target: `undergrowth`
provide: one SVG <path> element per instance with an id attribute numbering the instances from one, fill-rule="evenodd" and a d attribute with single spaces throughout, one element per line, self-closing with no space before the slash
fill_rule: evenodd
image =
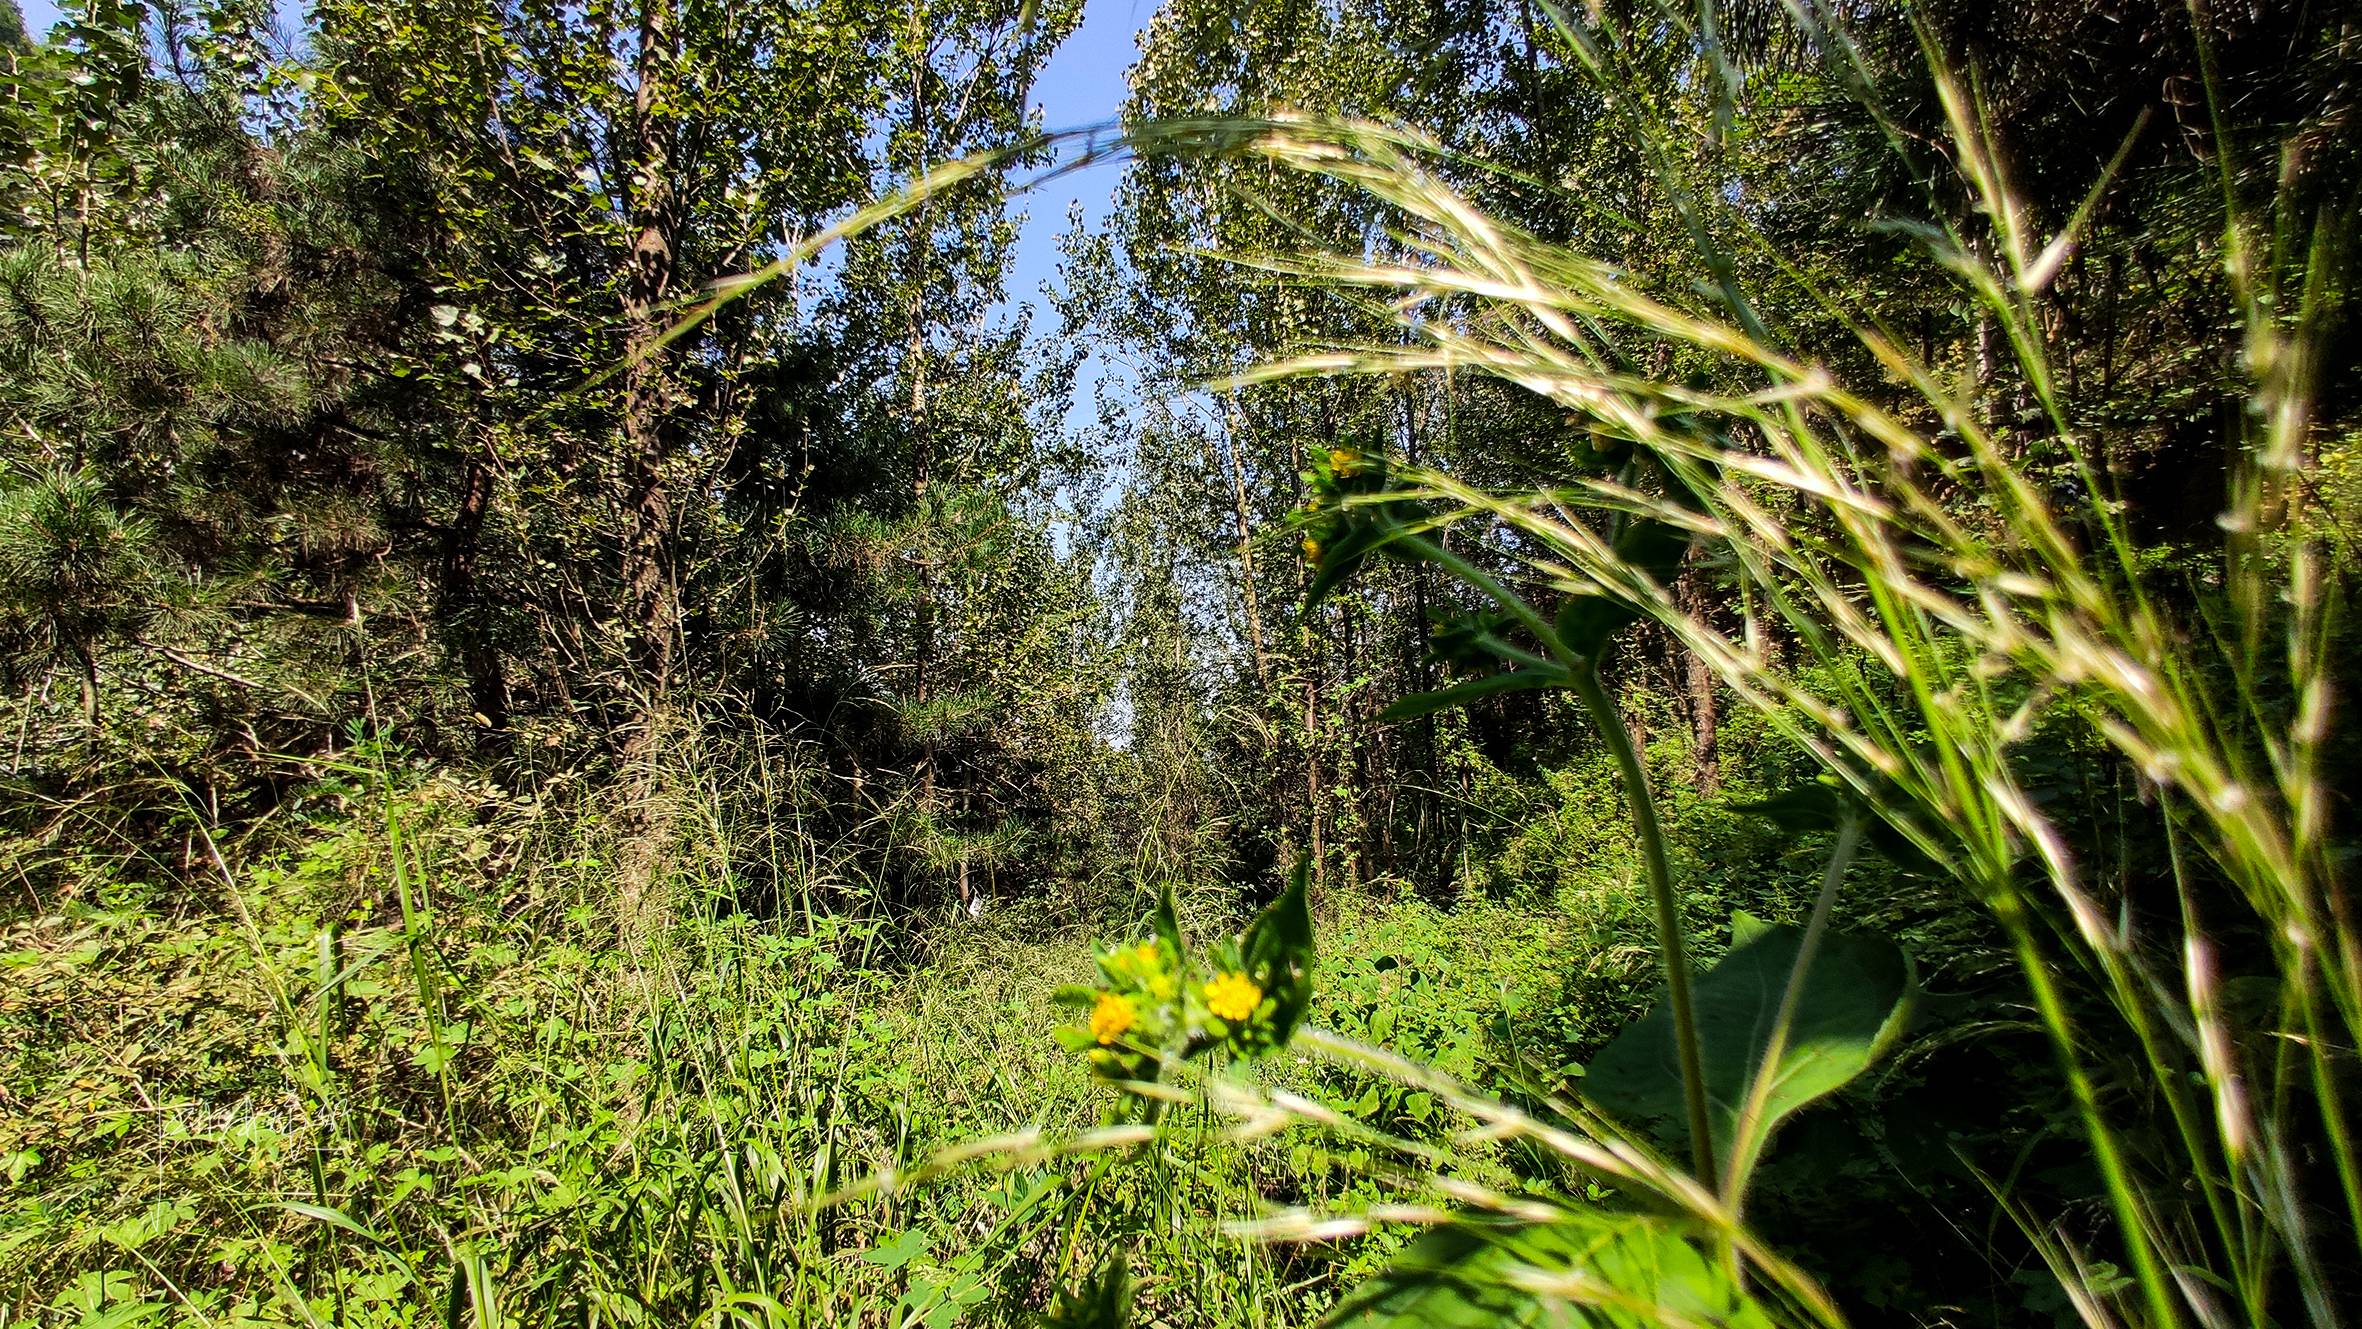
<path id="1" fill-rule="evenodd" d="M 1196 1145 L 1116 1168 L 1056 1157 L 823 1204 L 962 1142 L 1020 1130 L 1071 1138 L 1098 1123 L 1106 1098 L 1051 1040 L 1053 990 L 1088 975 L 1094 920 L 996 914 L 917 926 L 880 908 L 779 915 L 739 910 L 721 819 L 680 816 L 658 924 L 635 933 L 617 923 L 607 832 L 556 784 L 532 796 L 361 750 L 363 760 L 299 798 L 272 836 L 215 853 L 191 822 L 199 886 L 109 863 L 7 917 L 0 991 L 0 1148 L 8 1197 L 0 1215 L 0 1318 L 74 1325 L 477 1322 L 687 1323 L 716 1311 L 737 1322 L 1020 1323 L 1118 1251 L 1133 1263 L 1142 1308 L 1177 1324 L 1285 1324 L 1309 1319 L 1402 1243 L 1397 1231 L 1314 1247 L 1258 1247 L 1222 1232 L 1277 1202 L 1348 1208 L 1380 1197 L 1369 1153 L 1339 1139 L 1280 1138 L 1234 1149 L 1207 1118 Z M 1325 899 L 1317 1020 L 1482 1083 L 1575 1069 L 1566 1048 L 1626 1017 L 1646 995 L 1648 964 L 1630 880 L 1569 880 L 1437 903 L 1388 882 Z M 1396 1135 L 1443 1129 L 1434 1097 L 1291 1055 L 1254 1071 Z M 1587 934 L 1608 998 L 1563 978 L 1570 929 Z M 845 896 L 858 868 L 817 849 L 801 870 Z M 1212 930 L 1233 906 L 1211 889 L 1186 895 Z M 1496 1158 L 1486 1179 L 1515 1181 Z"/>

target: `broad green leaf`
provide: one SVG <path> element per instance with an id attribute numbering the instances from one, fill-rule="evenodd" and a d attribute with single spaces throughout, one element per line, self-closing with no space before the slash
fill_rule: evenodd
<path id="1" fill-rule="evenodd" d="M 1560 639 L 1578 656 L 1596 657 L 1614 633 L 1640 618 L 1638 611 L 1627 602 L 1601 594 L 1584 594 L 1570 597 L 1559 610 L 1555 626 Z"/>
<path id="2" fill-rule="evenodd" d="M 890 1271 L 901 1269 L 925 1253 L 932 1244 L 930 1236 L 923 1231 L 912 1229 L 897 1234 L 890 1240 L 862 1253 L 861 1258 L 865 1262 Z"/>
<path id="3" fill-rule="evenodd" d="M 138 1274 L 120 1270 L 83 1271 L 66 1289 L 52 1308 L 74 1314 L 75 1329 L 124 1329 L 166 1316 L 170 1309 L 160 1297 L 151 1299 L 145 1290 L 145 1280 Z"/>
<path id="4" fill-rule="evenodd" d="M 1061 1288 L 1050 1311 L 1038 1319 L 1044 1329 L 1127 1329 L 1132 1320 L 1133 1285 L 1129 1268 L 1121 1254 L 1111 1254 L 1100 1267 L 1077 1287 L 1071 1289 Z"/>
<path id="5" fill-rule="evenodd" d="M 1503 610 L 1450 612 L 1438 615 L 1430 628 L 1429 653 L 1437 661 L 1473 672 L 1496 670 L 1503 664 L 1550 667 L 1552 662 L 1515 642 L 1523 630 L 1516 617 Z"/>
<path id="6" fill-rule="evenodd" d="M 1374 508 L 1343 508 L 1344 517 L 1328 542 L 1322 544 L 1302 602 L 1306 612 L 1318 605 L 1358 571 L 1373 554 L 1411 533 L 1410 528 Z"/>
<path id="7" fill-rule="evenodd" d="M 1786 790 L 1759 801 L 1734 805 L 1734 811 L 1767 819 L 1790 831 L 1835 831 L 1852 804 L 1868 842 L 1896 866 L 1908 869 L 1928 869 L 1935 865 L 1924 851 L 1887 818 L 1861 803 L 1852 793 L 1840 787 L 1832 777 L 1823 776 L 1810 783 Z"/>
<path id="8" fill-rule="evenodd" d="M 1880 937 L 1834 933 L 1826 934 L 1813 960 L 1759 1129 L 1767 1134 L 1780 1120 L 1848 1083 L 1872 1065 L 1901 1032 L 1915 988 L 1912 964 L 1900 948 Z M 1726 1156 L 1751 1077 L 1763 1056 L 1802 937 L 1801 929 L 1784 925 L 1765 928 L 1734 948 L 1695 983 L 1698 1030 L 1717 1155 Z M 1686 1149 L 1686 1113 L 1670 1011 L 1662 1002 L 1587 1062 L 1583 1091 L 1587 1101 L 1629 1124 L 1654 1126 Z"/>
<path id="9" fill-rule="evenodd" d="M 1284 894 L 1256 914 L 1243 937 L 1242 956 L 1247 972 L 1275 1004 L 1272 1035 L 1274 1044 L 1284 1044 L 1301 1020 L 1311 1000 L 1314 945 L 1308 898 L 1308 863 L 1299 863 Z"/>
<path id="10" fill-rule="evenodd" d="M 1775 1321 L 1671 1220 L 1651 1215 L 1574 1210 L 1547 1224 L 1463 1221 L 1434 1230 L 1413 1243 L 1384 1271 L 1359 1287 L 1323 1322 L 1330 1329 L 1516 1329 L 1565 1326 L 1571 1329 L 1639 1329 L 1670 1325 L 1768 1329 Z"/>
<path id="11" fill-rule="evenodd" d="M 1734 910 L 1732 916 L 1732 931 L 1731 942 L 1734 947 L 1743 946 L 1773 929 L 1773 924 L 1745 910 Z"/>
<path id="12" fill-rule="evenodd" d="M 118 1221 L 102 1229 L 100 1235 L 106 1242 L 125 1250 L 134 1250 L 177 1228 L 194 1216 L 194 1210 L 185 1202 L 156 1201 L 148 1205 L 141 1213 Z"/>
<path id="13" fill-rule="evenodd" d="M 1619 534 L 1614 546 L 1619 559 L 1627 565 L 1639 568 L 1660 584 L 1673 580 L 1693 538 L 1688 531 L 1661 521 L 1646 519 L 1630 519 Z"/>
<path id="14" fill-rule="evenodd" d="M 1733 811 L 1770 820 L 1787 829 L 1824 831 L 1837 829 L 1845 808 L 1846 797 L 1829 777 L 1820 777 L 1809 783 L 1785 790 L 1761 800 L 1733 805 Z"/>

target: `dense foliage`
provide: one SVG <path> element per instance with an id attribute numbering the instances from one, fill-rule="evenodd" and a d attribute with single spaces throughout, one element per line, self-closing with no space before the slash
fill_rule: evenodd
<path id="1" fill-rule="evenodd" d="M 254 2 L 84 3 L 46 35 L 0 17 L 0 1091 L 0 1323 L 1587 1324 L 2338 1324 L 2360 1312 L 2362 943 L 2351 916 L 2346 684 L 2362 407 L 2348 204 L 2362 186 L 2362 24 L 2335 6 L 1623 3 L 1165 2 L 1144 20 L 1121 125 L 1061 136 L 1027 108 L 1078 2 L 320 0 L 299 15 Z M 1065 235 L 1058 290 L 1009 289 L 1024 182 L 1116 150 L 1127 160 L 1112 219 Z"/>

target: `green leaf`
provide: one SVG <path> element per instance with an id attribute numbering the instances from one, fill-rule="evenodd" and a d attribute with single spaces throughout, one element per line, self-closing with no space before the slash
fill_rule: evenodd
<path id="1" fill-rule="evenodd" d="M 1464 681 L 1444 688 L 1404 697 L 1385 710 L 1380 717 L 1382 721 L 1395 722 L 1466 704 L 1491 695 L 1566 685 L 1569 677 L 1561 670 L 1526 669 L 1509 671 Z"/>
<path id="2" fill-rule="evenodd" d="M 1354 575 L 1372 554 L 1410 533 L 1408 527 L 1371 509 L 1346 509 L 1346 515 L 1330 540 L 1323 544 L 1303 600 L 1303 609 L 1308 612 Z"/>
<path id="3" fill-rule="evenodd" d="M 1555 626 L 1564 645 L 1577 656 L 1596 659 L 1604 652 L 1614 634 L 1642 617 L 1638 606 L 1621 598 L 1603 594 L 1575 595 L 1560 609 Z M 1617 534 L 1612 546 L 1619 563 L 1643 571 L 1660 584 L 1672 580 L 1691 539 L 1687 532 L 1661 522 L 1631 517 Z"/>
<path id="4" fill-rule="evenodd" d="M 1734 811 L 1771 820 L 1790 830 L 1835 830 L 1844 811 L 1845 797 L 1833 783 L 1824 778 L 1810 783 L 1782 791 L 1763 800 L 1733 805 Z"/>
<path id="5" fill-rule="evenodd" d="M 1858 1077 L 1888 1048 L 1903 1028 L 1916 986 L 1911 961 L 1901 949 L 1882 937 L 1829 933 L 1814 956 L 1759 1129 L 1766 1134 L 1782 1119 Z M 1793 926 L 1768 927 L 1730 951 L 1714 968 L 1699 976 L 1695 989 L 1698 1029 L 1716 1153 L 1727 1157 L 1739 1112 L 1766 1047 L 1803 934 Z M 1632 1125 L 1653 1125 L 1686 1149 L 1686 1112 L 1670 1011 L 1662 1002 L 1588 1061 L 1583 1093 L 1587 1101 Z"/>
<path id="6" fill-rule="evenodd" d="M 1731 921 L 1732 933 L 1731 940 L 1733 947 L 1740 947 L 1772 930 L 1772 924 L 1745 910 L 1734 910 Z"/>
<path id="7" fill-rule="evenodd" d="M 1810 783 L 1786 790 L 1759 801 L 1734 805 L 1734 811 L 1767 819 L 1792 832 L 1836 830 L 1852 804 L 1869 844 L 1897 866 L 1909 870 L 1928 870 L 1935 867 L 1933 860 L 1889 819 L 1861 802 L 1852 792 L 1839 786 L 1833 778 L 1825 775 Z"/>
<path id="8" fill-rule="evenodd" d="M 185 1202 L 156 1201 L 148 1205 L 141 1213 L 118 1221 L 102 1229 L 99 1235 L 107 1242 L 123 1250 L 134 1250 L 174 1230 L 194 1216 L 194 1210 Z"/>
<path id="9" fill-rule="evenodd" d="M 1629 521 L 1614 543 L 1615 552 L 1623 563 L 1640 569 L 1661 585 L 1673 580 L 1692 541 L 1690 531 L 1656 520 L 1634 519 Z"/>
<path id="10" fill-rule="evenodd" d="M 1512 641 L 1522 628 L 1516 617 L 1504 610 L 1473 610 L 1437 613 L 1430 628 L 1429 651 L 1435 660 L 1472 672 L 1495 670 L 1505 662 L 1515 664 L 1550 663 Z"/>
<path id="11" fill-rule="evenodd" d="M 382 1237 L 341 1210 L 332 1207 L 302 1202 L 280 1202 L 279 1207 L 289 1212 L 321 1222 L 348 1232 L 379 1247 L 390 1249 Z"/>
<path id="12" fill-rule="evenodd" d="M 892 1240 L 861 1253 L 861 1260 L 888 1271 L 899 1270 L 924 1254 L 932 1244 L 928 1233 L 914 1229 L 897 1234 Z"/>
<path id="13" fill-rule="evenodd" d="M 1303 1017 L 1311 1001 L 1314 946 L 1308 899 L 1309 862 L 1299 862 L 1284 893 L 1254 916 L 1243 938 L 1242 955 L 1246 971 L 1276 1006 L 1272 1021 L 1273 1044 L 1285 1044 Z"/>
<path id="14" fill-rule="evenodd" d="M 1463 1221 L 1436 1229 L 1412 1244 L 1383 1272 L 1359 1287 L 1322 1323 L 1332 1329 L 1519 1329 L 1577 1325 L 1586 1329 L 1637 1329 L 1665 1325 L 1712 1325 L 1732 1329 L 1771 1329 L 1773 1319 L 1670 1219 L 1575 1209 L 1547 1224 Z M 1580 1304 L 1562 1293 L 1582 1288 Z"/>
<path id="15" fill-rule="evenodd" d="M 1102 1265 L 1079 1286 L 1072 1289 L 1060 1288 L 1052 1310 L 1036 1319 L 1042 1329 L 1125 1329 L 1132 1321 L 1133 1283 L 1128 1266 L 1121 1254 L 1110 1254 Z"/>
<path id="16" fill-rule="evenodd" d="M 1180 957 L 1188 954 L 1183 946 L 1178 914 L 1171 881 L 1167 880 L 1160 886 L 1158 905 L 1152 920 L 1152 926 L 1156 936 L 1168 946 L 1173 957 Z"/>
<path id="17" fill-rule="evenodd" d="M 1555 626 L 1559 637 L 1574 654 L 1587 658 L 1597 656 L 1615 632 L 1637 620 L 1640 616 L 1637 610 L 1627 602 L 1598 593 L 1572 596 L 1560 609 Z"/>

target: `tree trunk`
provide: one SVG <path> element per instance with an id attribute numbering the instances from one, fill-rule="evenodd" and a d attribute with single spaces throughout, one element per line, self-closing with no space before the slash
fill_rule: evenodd
<path id="1" fill-rule="evenodd" d="M 99 673 L 95 652 L 88 641 L 77 638 L 72 642 L 71 650 L 77 664 L 79 693 L 85 725 L 93 729 L 97 727 L 100 715 L 99 692 Z"/>
<path id="2" fill-rule="evenodd" d="M 1303 669 L 1302 730 L 1306 833 L 1310 887 L 1316 892 L 1323 886 L 1325 849 L 1321 811 L 1321 765 L 1318 739 L 1319 661 L 1320 636 L 1308 614 L 1299 633 L 1299 648 Z M 1301 476 L 1304 470 L 1301 439 L 1291 438 L 1289 445 L 1289 474 Z M 1312 568 L 1308 562 L 1298 562 L 1299 600 L 1309 584 Z M 1296 502 L 1302 503 L 1302 482 L 1298 481 L 1295 494 Z"/>
<path id="3" fill-rule="evenodd" d="M 1252 529 L 1240 439 L 1240 414 L 1234 393 L 1229 397 L 1225 426 L 1228 446 L 1225 470 L 1232 490 L 1236 543 L 1240 568 L 1244 612 L 1254 668 L 1260 690 L 1267 694 L 1270 686 L 1268 658 L 1263 636 L 1252 549 Z"/>
<path id="4" fill-rule="evenodd" d="M 927 271 L 931 248 L 930 200 L 923 200 L 910 222 L 907 282 L 904 372 L 907 380 L 912 453 L 912 520 L 919 525 L 918 591 L 914 607 L 911 701 L 922 712 L 923 733 L 917 773 L 920 815 L 931 818 L 936 805 L 939 757 L 935 717 L 923 715 L 934 687 L 936 586 L 931 552 L 922 546 L 934 524 L 929 509 L 934 440 L 928 422 Z M 930 59 L 922 56 L 911 70 L 911 127 L 918 155 L 913 175 L 923 177 L 932 156 Z M 957 884 L 961 905 L 967 904 L 964 874 Z M 912 22 L 918 22 L 918 10 L 912 10 Z"/>
<path id="5" fill-rule="evenodd" d="M 623 425 L 623 514 L 627 524 L 621 567 L 637 715 L 621 749 L 623 784 L 617 817 L 619 890 L 623 927 L 633 936 L 644 930 L 646 891 L 654 882 L 665 833 L 657 763 L 674 661 L 679 612 L 671 548 L 673 513 L 668 483 L 674 430 L 672 390 L 662 341 L 674 274 L 676 205 L 672 180 L 675 119 L 673 76 L 678 59 L 673 0 L 642 0 L 635 54 L 637 85 L 631 129 L 634 163 L 628 198 L 635 239 L 625 286 L 626 362 Z"/>
<path id="6" fill-rule="evenodd" d="M 1719 790 L 1718 723 L 1718 703 L 1714 673 L 1703 656 L 1683 646 L 1680 651 L 1684 668 L 1684 682 L 1693 742 L 1692 757 L 1699 793 L 1711 796 Z M 1673 587 L 1677 605 L 1686 616 L 1703 622 L 1711 611 L 1698 562 L 1698 550 L 1694 545 L 1685 559 L 1685 567 Z"/>
<path id="7" fill-rule="evenodd" d="M 446 621 L 454 624 L 457 648 L 473 707 L 487 729 L 483 747 L 490 751 L 505 742 L 509 719 L 510 694 L 501 655 L 481 617 L 485 608 L 479 582 L 482 529 L 496 482 L 496 461 L 489 429 L 484 429 L 485 446 L 469 464 L 460 504 L 446 534 L 443 556 L 441 597 Z"/>
<path id="8" fill-rule="evenodd" d="M 670 544 L 673 514 L 667 474 L 671 451 L 671 391 L 664 347 L 665 311 L 673 286 L 675 210 L 671 161 L 675 119 L 672 77 L 677 58 L 673 0 L 643 0 L 636 49 L 637 86 L 632 129 L 636 165 L 630 190 L 631 221 L 636 234 L 626 285 L 623 311 L 627 329 L 624 420 L 626 536 L 622 568 L 633 636 L 632 653 L 645 717 L 661 705 L 672 671 L 678 613 Z"/>
<path id="9" fill-rule="evenodd" d="M 1438 834 L 1440 773 L 1437 716 L 1431 711 L 1419 718 L 1419 749 L 1413 798 L 1415 822 L 1409 856 L 1412 861 L 1408 875 L 1415 881 L 1423 859 L 1433 857 L 1439 871 L 1431 890 L 1440 900 L 1449 889 L 1449 856 L 1430 854 Z M 1423 559 L 1410 564 L 1411 608 L 1403 650 L 1413 693 L 1433 691 L 1436 683 L 1428 638 L 1429 624 L 1428 565 Z M 1414 380 L 1400 392 L 1406 461 L 1415 469 L 1423 464 L 1419 424 L 1420 402 Z M 1448 539 L 1449 527 L 1435 533 L 1439 541 Z M 1452 406 L 1447 399 L 1442 408 L 1448 412 Z"/>
<path id="10" fill-rule="evenodd" d="M 1303 698 L 1304 775 L 1306 784 L 1306 810 L 1309 826 L 1310 882 L 1316 889 L 1322 884 L 1325 853 L 1321 812 L 1321 766 L 1317 727 L 1319 680 L 1318 675 L 1317 642 L 1311 640 L 1308 632 L 1306 646 L 1306 669 Z"/>

